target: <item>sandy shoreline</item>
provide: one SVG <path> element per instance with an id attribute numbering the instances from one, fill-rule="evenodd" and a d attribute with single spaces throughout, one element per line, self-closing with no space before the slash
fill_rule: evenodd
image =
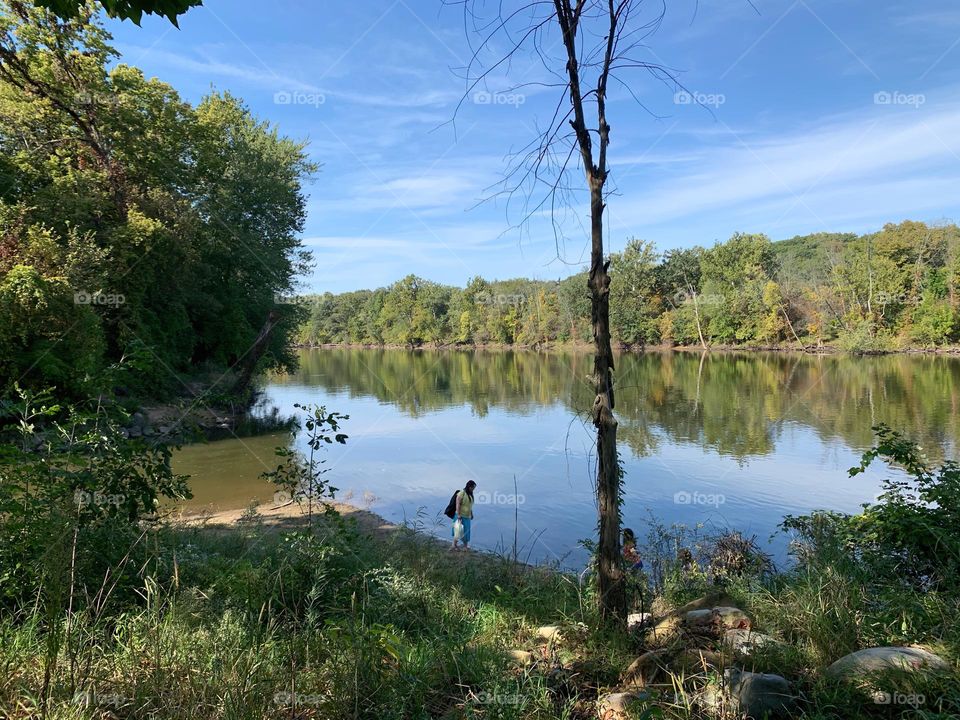
<path id="1" fill-rule="evenodd" d="M 355 521 L 360 532 L 378 542 L 403 542 L 414 543 L 425 550 L 439 551 L 450 556 L 455 562 L 474 561 L 507 563 L 514 568 L 522 568 L 528 572 L 556 573 L 558 569 L 508 557 L 488 550 L 470 548 L 468 552 L 447 553 L 451 545 L 449 539 L 413 529 L 408 526 L 391 522 L 372 511 L 341 502 L 325 502 L 346 519 Z M 309 513 L 306 503 L 289 502 L 280 505 L 266 504 L 256 506 L 256 515 L 251 515 L 248 507 L 210 511 L 180 508 L 167 515 L 166 519 L 176 525 L 220 531 L 255 526 L 269 532 L 286 532 L 300 530 L 307 525 Z M 314 516 L 322 519 L 323 509 L 321 504 L 315 503 L 313 508 Z"/>
<path id="2" fill-rule="evenodd" d="M 179 509 L 169 515 L 169 519 L 176 523 L 188 526 L 203 526 L 220 527 L 241 526 L 248 523 L 250 519 L 255 519 L 268 528 L 286 529 L 306 523 L 309 515 L 308 504 L 291 501 L 281 504 L 264 504 L 256 506 L 256 515 L 251 518 L 249 508 L 237 508 L 211 511 L 199 509 Z M 330 506 L 343 516 L 357 521 L 358 526 L 363 530 L 375 534 L 392 534 L 404 527 L 390 522 L 374 512 L 341 502 L 327 501 L 324 503 Z M 319 516 L 323 514 L 323 508 L 320 503 L 314 503 L 313 514 Z"/>

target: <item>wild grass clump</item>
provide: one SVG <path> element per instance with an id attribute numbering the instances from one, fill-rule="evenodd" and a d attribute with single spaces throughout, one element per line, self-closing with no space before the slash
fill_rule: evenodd
<path id="1" fill-rule="evenodd" d="M 960 587 L 960 468 L 952 461 L 931 469 L 914 444 L 884 426 L 877 426 L 878 443 L 850 473 L 857 474 L 878 457 L 906 472 L 886 482 L 880 499 L 854 515 L 822 512 L 784 519 L 783 530 L 790 534 L 793 564 L 777 573 L 751 542 L 734 532 L 705 533 L 701 527 L 665 526 L 653 521 L 646 554 L 656 609 L 660 616 L 698 596 L 715 597 L 718 605 L 732 603 L 751 614 L 754 628 L 777 640 L 736 659 L 737 666 L 750 671 L 779 674 L 789 680 L 797 699 L 796 716 L 807 718 L 960 718 Z M 944 672 L 900 673 L 839 683 L 824 672 L 833 662 L 860 649 L 886 646 L 921 647 L 938 655 L 952 668 Z M 660 705 L 670 718 L 703 717 L 688 689 L 676 690 L 674 700 Z M 723 684 L 719 672 L 712 682 Z"/>

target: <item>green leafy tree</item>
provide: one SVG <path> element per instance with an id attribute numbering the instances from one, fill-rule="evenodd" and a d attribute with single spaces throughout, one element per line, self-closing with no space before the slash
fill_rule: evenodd
<path id="1" fill-rule="evenodd" d="M 610 277 L 611 329 L 619 342 L 628 346 L 652 344 L 660 340 L 660 329 L 658 319 L 662 304 L 656 294 L 658 256 L 652 243 L 632 238 L 627 244 L 623 252 L 611 255 Z"/>
<path id="2" fill-rule="evenodd" d="M 293 295 L 294 279 L 308 268 L 310 259 L 299 241 L 306 212 L 300 182 L 316 168 L 306 157 L 304 145 L 280 136 L 273 127 L 255 119 L 239 100 L 229 95 L 212 95 L 193 108 L 168 85 L 124 64 L 110 67 L 117 55 L 91 10 L 65 19 L 21 3 L 7 2 L 0 13 L 0 157 L 8 185 L 0 200 L 0 284 L 22 286 L 28 268 L 36 272 L 35 285 L 64 298 L 79 296 L 88 307 L 69 310 L 50 302 L 35 304 L 30 312 L 50 314 L 19 325 L 20 348 L 11 344 L 0 349 L 0 367 L 15 371 L 14 353 L 43 345 L 52 332 L 59 333 L 27 382 L 57 382 L 64 392 L 79 392 L 80 377 L 94 372 L 99 361 L 115 362 L 136 344 L 154 356 L 153 375 L 139 380 L 155 392 L 175 381 L 173 374 L 207 364 L 249 372 L 249 366 L 288 367 L 294 360 L 289 344 L 307 315 L 305 308 L 283 299 Z M 54 362 L 75 343 L 92 347 L 72 375 L 57 371 Z M 0 381 L 6 390 L 18 374 L 4 374 Z M 14 278 L 5 278 L 18 265 L 23 267 Z"/>

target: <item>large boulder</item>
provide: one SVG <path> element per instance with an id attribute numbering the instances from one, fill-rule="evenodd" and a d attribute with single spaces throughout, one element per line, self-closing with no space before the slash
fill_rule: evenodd
<path id="1" fill-rule="evenodd" d="M 700 698 L 701 703 L 713 713 L 755 720 L 785 716 L 789 714 L 794 702 L 788 681 L 780 675 L 764 673 L 756 673 L 735 669 L 727 669 L 724 674 L 724 681 L 722 687 L 708 689 Z"/>
<path id="2" fill-rule="evenodd" d="M 734 713 L 759 720 L 765 717 L 774 717 L 787 714 L 793 704 L 793 699 L 788 681 L 777 674 L 757 673 L 730 669 L 725 675 L 728 694 L 731 700 L 731 709 Z"/>
<path id="3" fill-rule="evenodd" d="M 914 672 L 923 671 L 942 672 L 952 669 L 949 663 L 935 654 L 921 648 L 896 646 L 868 648 L 851 653 L 832 663 L 825 672 L 826 676 L 833 679 L 862 681 L 865 676 L 881 674 L 888 672 Z"/>

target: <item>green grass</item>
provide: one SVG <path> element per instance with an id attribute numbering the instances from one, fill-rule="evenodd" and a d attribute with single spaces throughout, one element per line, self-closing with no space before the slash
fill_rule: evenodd
<path id="1" fill-rule="evenodd" d="M 91 718 L 98 717 L 227 718 L 289 717 L 293 718 L 572 717 L 581 691 L 567 697 L 551 688 L 549 672 L 524 671 L 510 662 L 509 649 L 536 648 L 532 632 L 540 624 L 591 620 L 574 578 L 490 556 L 451 554 L 434 542 L 406 531 L 372 543 L 346 521 L 321 522 L 313 532 L 278 532 L 256 526 L 224 530 L 161 528 L 148 540 L 149 556 L 132 600 L 115 601 L 46 623 L 43 607 L 0 621 L 0 715 L 7 717 Z M 623 658 L 609 652 L 605 677 L 614 678 Z"/>
<path id="2" fill-rule="evenodd" d="M 133 538 L 129 564 L 110 593 L 96 593 L 114 582 L 75 578 L 72 614 L 67 612 L 70 588 L 44 588 L 42 601 L 0 619 L 0 718 L 384 718 L 595 719 L 597 695 L 616 689 L 620 673 L 645 649 L 639 636 L 595 627 L 590 590 L 579 587 L 576 577 L 479 553 L 449 553 L 444 545 L 407 530 L 368 536 L 342 517 L 324 517 L 313 527 L 267 528 L 256 521 L 229 528 L 159 527 L 142 536 L 119 531 L 116 538 Z M 796 716 L 809 719 L 918 717 L 930 720 L 960 716 L 960 683 L 948 677 L 911 687 L 926 698 L 921 707 L 876 705 L 860 691 L 826 683 L 821 672 L 832 661 L 853 650 L 872 645 L 922 643 L 956 664 L 960 643 L 956 595 L 909 592 L 893 585 L 878 593 L 876 579 L 842 557 L 824 553 L 817 564 L 784 575 L 736 578 L 725 589 L 755 618 L 756 626 L 786 642 L 760 650 L 742 667 L 787 676 L 799 698 Z M 642 704 L 636 717 L 656 706 L 664 718 L 707 718 L 694 702 L 698 685 L 720 682 L 710 673 L 650 691 L 654 702 Z M 656 605 L 662 610 L 705 587 L 700 574 L 666 590 Z M 534 630 L 545 623 L 566 627 L 564 643 L 547 646 L 536 639 Z M 532 650 L 540 660 L 533 666 L 519 667 L 508 657 L 511 649 Z M 577 622 L 594 629 L 576 631 Z"/>

